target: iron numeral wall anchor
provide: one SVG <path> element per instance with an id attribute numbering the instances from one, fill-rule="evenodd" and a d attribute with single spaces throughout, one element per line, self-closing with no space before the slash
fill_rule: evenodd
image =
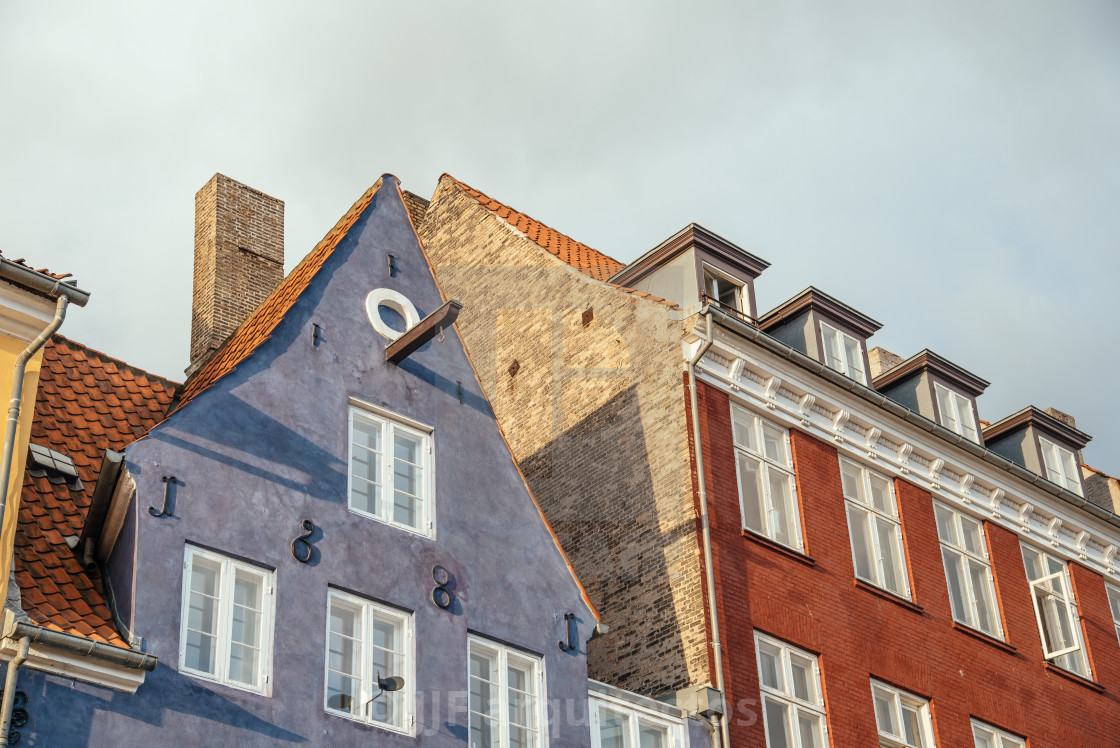
<path id="1" fill-rule="evenodd" d="M 558 642 L 559 648 L 565 652 L 575 651 L 577 647 L 572 640 L 572 622 L 576 617 L 574 613 L 565 613 L 564 620 L 566 641 L 562 640 Z"/>
<path id="2" fill-rule="evenodd" d="M 433 580 L 437 583 L 432 592 L 432 599 L 434 604 L 438 607 L 446 610 L 451 606 L 452 600 L 452 596 L 450 591 L 447 586 L 451 581 L 451 574 L 443 567 L 438 565 L 433 568 L 432 573 Z"/>
<path id="3" fill-rule="evenodd" d="M 163 508 L 157 511 L 154 507 L 150 506 L 148 510 L 150 515 L 157 518 L 167 516 L 172 516 L 171 503 L 171 486 L 178 482 L 175 476 L 165 476 L 160 479 L 164 484 Z"/>
<path id="4" fill-rule="evenodd" d="M 294 558 L 301 563 L 307 564 L 311 561 L 313 554 L 313 548 L 309 540 L 314 534 L 316 527 L 312 521 L 308 520 L 303 520 L 301 524 L 305 533 L 297 537 L 292 541 L 291 548 L 291 552 Z"/>

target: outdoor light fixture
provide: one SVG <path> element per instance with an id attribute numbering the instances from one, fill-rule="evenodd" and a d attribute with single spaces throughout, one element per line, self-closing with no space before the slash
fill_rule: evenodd
<path id="1" fill-rule="evenodd" d="M 398 691 L 402 689 L 405 683 L 403 678 L 398 676 L 382 677 L 378 670 L 376 683 L 380 691 L 365 703 L 365 710 L 368 710 L 369 705 L 384 693 Z M 353 697 L 349 694 L 337 694 L 328 699 L 327 706 L 341 711 L 350 712 L 353 702 Z"/>

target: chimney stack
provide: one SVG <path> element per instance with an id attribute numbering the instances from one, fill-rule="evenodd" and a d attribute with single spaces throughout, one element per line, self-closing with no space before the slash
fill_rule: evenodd
<path id="1" fill-rule="evenodd" d="M 870 370 L 871 378 L 874 379 L 896 367 L 904 361 L 902 357 L 881 347 L 874 347 L 867 351 Z"/>
<path id="2" fill-rule="evenodd" d="M 195 214 L 194 270 L 190 364 L 186 370 L 187 379 L 192 376 L 267 297 L 283 279 L 284 202 L 216 173 L 195 196 Z"/>

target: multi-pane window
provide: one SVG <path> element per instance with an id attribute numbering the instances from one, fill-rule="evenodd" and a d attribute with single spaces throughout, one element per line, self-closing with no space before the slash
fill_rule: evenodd
<path id="1" fill-rule="evenodd" d="M 350 409 L 349 507 L 355 512 L 410 530 L 430 535 L 431 434 L 358 408 Z"/>
<path id="2" fill-rule="evenodd" d="M 974 443 L 979 443 L 976 421 L 970 399 L 955 392 L 940 384 L 935 384 L 935 390 L 941 425 L 950 430 L 967 438 Z"/>
<path id="3" fill-rule="evenodd" d="M 820 324 L 825 357 L 824 363 L 830 368 L 862 384 L 866 384 L 866 377 L 864 367 L 862 345 L 859 340 L 823 322 Z"/>
<path id="4" fill-rule="evenodd" d="M 180 643 L 180 670 L 236 687 L 261 692 L 266 690 L 271 661 L 271 625 L 273 606 L 273 572 L 194 547 L 186 546 Z"/>
<path id="5" fill-rule="evenodd" d="M 1109 601 L 1112 617 L 1118 638 L 1120 640 L 1120 590 L 1110 585 L 1106 585 L 1107 596 Z"/>
<path id="6" fill-rule="evenodd" d="M 818 666 L 816 657 L 784 643 L 756 632 L 755 637 L 767 748 L 822 748 L 827 745 L 825 713 Z"/>
<path id="7" fill-rule="evenodd" d="M 840 462 L 843 492 L 846 500 L 848 522 L 852 544 L 855 573 L 858 578 L 903 597 L 910 597 L 902 545 L 901 529 L 892 480 L 876 472 L 841 457 Z"/>
<path id="8" fill-rule="evenodd" d="M 1034 547 L 1022 544 L 1022 551 L 1045 658 L 1060 667 L 1085 677 L 1091 677 L 1081 634 L 1079 611 L 1074 595 L 1066 562 Z"/>
<path id="9" fill-rule="evenodd" d="M 1002 638 L 989 559 L 981 523 L 942 504 L 935 502 L 934 507 L 937 527 L 946 574 L 952 612 L 954 620 L 997 638 Z"/>
<path id="10" fill-rule="evenodd" d="M 1039 441 L 1048 480 L 1078 495 L 1082 495 L 1080 475 L 1075 457 L 1073 452 L 1057 445 L 1047 439 L 1040 437 Z"/>
<path id="11" fill-rule="evenodd" d="M 743 301 L 743 286 L 723 275 L 705 267 L 704 278 L 704 293 L 710 300 L 715 301 L 721 306 L 730 309 L 741 312 L 745 311 Z"/>
<path id="12" fill-rule="evenodd" d="M 592 740 L 591 748 L 678 748 L 682 742 L 680 725 L 642 710 L 638 710 L 613 701 L 607 701 L 591 698 L 589 702 Z"/>
<path id="13" fill-rule="evenodd" d="M 877 681 L 872 681 L 872 691 L 880 748 L 931 748 L 935 745 L 928 701 L 901 690 Z"/>
<path id="14" fill-rule="evenodd" d="M 801 549 L 802 545 L 788 431 L 765 420 L 738 406 L 732 406 L 733 439 L 736 448 L 737 470 L 743 527 L 792 548 Z"/>
<path id="15" fill-rule="evenodd" d="M 546 726 L 542 708 L 543 700 L 542 690 L 541 663 L 539 659 L 482 639 L 470 638 L 469 646 L 469 748 L 537 748 L 542 745 L 541 735 Z"/>
<path id="16" fill-rule="evenodd" d="M 329 594 L 327 635 L 325 707 L 327 711 L 402 732 L 410 730 L 414 678 L 412 674 L 412 623 L 409 614 L 331 589 Z M 404 678 L 404 688 L 394 691 L 382 691 L 383 681 L 393 677 Z"/>
<path id="17" fill-rule="evenodd" d="M 992 726 L 973 720 L 971 724 L 976 748 L 1025 748 L 1026 744 L 1024 740 Z"/>

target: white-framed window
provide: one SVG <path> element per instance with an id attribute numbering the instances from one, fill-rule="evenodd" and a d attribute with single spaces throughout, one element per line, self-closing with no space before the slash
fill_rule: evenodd
<path id="1" fill-rule="evenodd" d="M 982 523 L 938 502 L 934 502 L 935 516 L 947 581 L 953 618 L 960 623 L 999 639 L 1003 638 L 995 596 L 993 578 Z"/>
<path id="2" fill-rule="evenodd" d="M 866 384 L 866 377 L 863 360 L 863 346 L 859 340 L 821 321 L 821 335 L 824 347 L 824 363 L 830 368 L 862 384 Z"/>
<path id="3" fill-rule="evenodd" d="M 591 748 L 681 748 L 683 741 L 681 724 L 649 710 L 638 708 L 618 700 L 592 696 L 589 700 L 591 731 Z"/>
<path id="4" fill-rule="evenodd" d="M 743 527 L 791 548 L 802 549 L 800 522 L 788 431 L 737 405 L 732 405 L 732 426 Z"/>
<path id="5" fill-rule="evenodd" d="M 971 723 L 976 748 L 1026 748 L 1025 740 L 999 729 L 973 719 Z"/>
<path id="6" fill-rule="evenodd" d="M 744 300 L 745 295 L 743 284 L 711 268 L 704 264 L 704 294 L 710 299 L 716 301 L 720 305 L 741 312 L 750 311 L 745 309 Z"/>
<path id="7" fill-rule="evenodd" d="M 1110 585 L 1106 585 L 1106 590 L 1115 629 L 1119 640 L 1120 640 L 1120 589 Z"/>
<path id="8" fill-rule="evenodd" d="M 941 425 L 975 443 L 979 443 L 979 435 L 977 430 L 976 421 L 970 399 L 953 391 L 939 383 L 934 384 Z"/>
<path id="9" fill-rule="evenodd" d="M 548 724 L 545 710 L 543 664 L 540 658 L 517 651 L 491 641 L 472 636 L 468 638 L 469 680 L 469 747 L 474 748 L 540 748 Z"/>
<path id="10" fill-rule="evenodd" d="M 272 571 L 187 544 L 185 553 L 179 655 L 180 671 L 238 688 L 263 693 L 268 692 L 272 655 L 272 625 L 274 605 L 274 575 Z"/>
<path id="11" fill-rule="evenodd" d="M 844 458 L 839 458 L 856 574 L 858 578 L 905 598 L 910 597 L 901 533 L 893 482 L 888 478 L 870 469 Z"/>
<path id="12" fill-rule="evenodd" d="M 408 734 L 413 725 L 414 663 L 412 617 L 408 613 L 333 589 L 328 593 L 327 635 L 324 708 L 327 712 Z M 403 677 L 404 687 L 395 691 L 383 691 L 379 683 L 391 677 Z"/>
<path id="13" fill-rule="evenodd" d="M 1074 453 L 1042 437 L 1038 437 L 1048 480 L 1078 495 L 1082 495 L 1080 474 Z"/>
<path id="14" fill-rule="evenodd" d="M 431 536 L 433 531 L 432 488 L 432 432 L 394 419 L 379 409 L 351 406 L 349 418 L 349 507 L 354 512 L 401 528 Z"/>
<path id="15" fill-rule="evenodd" d="M 1066 562 L 1034 547 L 1021 544 L 1026 573 L 1030 584 L 1032 599 L 1042 643 L 1044 657 L 1055 665 L 1087 678 L 1091 676 L 1082 639 L 1079 613 Z"/>
<path id="16" fill-rule="evenodd" d="M 931 748 L 936 745 L 933 736 L 932 723 L 928 701 L 912 694 L 881 682 L 872 680 L 871 684 L 880 748 Z"/>
<path id="17" fill-rule="evenodd" d="M 820 675 L 816 656 L 755 631 L 755 638 L 767 748 L 824 748 L 827 744 L 827 729 Z"/>

